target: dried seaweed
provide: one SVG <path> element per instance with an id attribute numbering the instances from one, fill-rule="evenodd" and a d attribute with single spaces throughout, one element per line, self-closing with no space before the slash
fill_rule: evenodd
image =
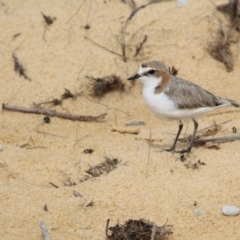
<path id="1" fill-rule="evenodd" d="M 125 90 L 125 86 L 121 79 L 117 76 L 115 75 L 111 75 L 101 78 L 96 78 L 89 76 L 85 76 L 88 78 L 92 80 L 92 92 L 94 96 L 101 96 L 108 92 L 115 91 L 123 91 Z"/>
<path id="2" fill-rule="evenodd" d="M 228 0 L 230 1 L 226 4 L 218 5 L 216 9 L 220 11 L 223 13 L 227 16 L 228 16 L 230 22 L 228 27 L 223 26 L 222 22 L 220 20 L 219 27 L 220 25 L 219 30 L 217 35 L 216 40 L 211 43 L 208 44 L 208 50 L 212 57 L 217 60 L 224 63 L 227 69 L 227 71 L 232 71 L 233 69 L 234 62 L 233 61 L 233 54 L 230 48 L 231 44 L 233 43 L 237 43 L 239 39 L 240 25 L 240 11 L 239 0 Z M 237 33 L 237 36 L 234 36 L 235 33 Z"/>
<path id="3" fill-rule="evenodd" d="M 221 11 L 224 14 L 229 17 L 230 17 L 231 21 L 233 22 L 236 18 L 240 16 L 239 1 L 237 0 L 231 0 L 226 4 L 222 4 L 217 6 L 217 10 Z"/>
<path id="4" fill-rule="evenodd" d="M 220 28 L 217 35 L 216 40 L 208 44 L 208 50 L 211 56 L 215 59 L 225 64 L 227 71 L 232 71 L 233 69 L 233 54 L 230 48 L 232 32 L 232 30 L 227 29 L 220 20 L 219 23 Z"/>
<path id="5" fill-rule="evenodd" d="M 149 221 L 143 220 L 145 219 L 135 220 L 129 219 L 126 223 L 122 225 L 118 224 L 116 226 L 110 227 L 109 226 L 110 219 L 107 220 L 106 229 L 106 235 L 108 240 L 151 240 L 149 239 L 158 240 L 163 239 L 164 236 L 172 234 L 171 227 L 173 226 L 166 225 L 167 223 L 166 221 L 165 225 L 161 226 L 160 227 Z M 111 231 L 111 235 L 107 234 L 109 229 Z"/>

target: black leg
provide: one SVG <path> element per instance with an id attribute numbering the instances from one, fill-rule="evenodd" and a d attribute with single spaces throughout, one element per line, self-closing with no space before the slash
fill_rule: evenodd
<path id="1" fill-rule="evenodd" d="M 179 120 L 179 127 L 176 137 L 172 146 L 170 149 L 162 149 L 169 152 L 175 151 L 175 147 L 178 139 L 183 127 L 183 124 L 181 120 Z"/>
<path id="2" fill-rule="evenodd" d="M 175 151 L 181 153 L 191 152 L 192 147 L 194 143 L 195 138 L 198 127 L 198 123 L 193 117 L 192 120 L 194 124 L 194 129 L 192 137 L 188 147 L 185 149 L 179 150 L 181 151 Z"/>

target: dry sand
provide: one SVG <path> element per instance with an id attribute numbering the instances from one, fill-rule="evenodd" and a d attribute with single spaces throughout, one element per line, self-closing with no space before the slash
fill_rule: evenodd
<path id="1" fill-rule="evenodd" d="M 137 83 L 132 87 L 126 78 L 136 72 L 139 63 L 148 60 L 161 60 L 170 66 L 174 65 L 179 71 L 179 76 L 190 80 L 218 95 L 240 100 L 239 91 L 239 72 L 240 62 L 236 52 L 234 72 L 227 72 L 223 64 L 214 60 L 206 51 L 207 43 L 212 38 L 211 29 L 216 25 L 219 14 L 211 1 L 190 0 L 186 6 L 177 8 L 175 1 L 163 2 L 151 5 L 139 11 L 127 28 L 126 39 L 132 48 L 126 55 L 133 56 L 134 46 L 142 40 L 146 33 L 148 40 L 140 55 L 125 62 L 119 56 L 112 54 L 87 40 L 85 36 L 113 51 L 121 53 L 117 37 L 124 22 L 131 12 L 130 8 L 119 0 L 54 1 L 40 0 L 31 1 L 3 0 L 0 4 L 1 19 L 0 24 L 0 77 L 1 81 L 0 102 L 27 107 L 32 106 L 33 102 L 37 103 L 60 97 L 66 87 L 73 92 L 82 92 L 85 96 L 65 100 L 61 106 L 50 108 L 59 111 L 75 114 L 96 115 L 107 112 L 106 118 L 98 122 L 83 122 L 52 118 L 50 124 L 43 124 L 43 115 L 28 114 L 2 111 L 0 115 L 0 143 L 4 145 L 0 155 L 0 239 L 8 240 L 19 239 L 42 239 L 38 222 L 45 221 L 52 239 L 105 239 L 105 227 L 107 218 L 111 219 L 110 226 L 114 225 L 118 222 L 123 223 L 129 219 L 148 219 L 162 226 L 168 218 L 168 224 L 173 225 L 173 234 L 167 238 L 172 240 L 203 239 L 240 239 L 240 217 L 226 217 L 221 214 L 222 205 L 240 205 L 240 179 L 239 175 L 240 163 L 240 150 L 238 141 L 221 144 L 219 149 L 194 148 L 187 160 L 193 163 L 199 161 L 206 163 L 197 170 L 187 169 L 179 159 L 179 154 L 156 151 L 171 145 L 178 127 L 176 122 L 164 122 L 152 116 L 144 105 L 141 93 L 141 84 Z M 85 76 L 101 77 L 117 73 L 126 85 L 126 93 L 112 92 L 101 98 L 94 98 L 89 95 L 89 80 Z M 233 126 L 240 130 L 240 112 L 234 112 L 209 116 L 199 119 L 200 129 L 212 125 L 214 119 L 218 123 L 228 120 L 232 120 L 224 125 L 218 136 L 231 135 Z M 114 171 L 96 178 L 80 183 L 87 169 L 103 161 L 105 155 L 116 158 L 122 161 Z M 32 81 L 26 80 L 14 71 L 14 63 L 11 55 L 14 50 Z M 112 129 L 132 129 L 141 131 L 138 135 L 114 133 Z M 50 26 L 46 26 L 40 11 L 58 19 Z M 144 121 L 147 125 L 135 127 L 126 127 L 125 123 L 133 121 Z M 144 139 L 149 137 L 151 131 L 153 139 L 160 139 L 150 147 Z M 73 186 L 64 186 L 67 178 L 77 184 Z M 89 154 L 82 153 L 87 148 L 93 148 L 95 153 Z M 194 213 L 195 208 L 201 209 L 203 213 L 200 217 Z M 83 197 L 74 197 L 73 191 L 79 192 Z M 87 203 L 93 199 L 94 205 L 86 208 Z M 188 123 L 188 133 L 192 132 L 192 123 Z M 21 146 L 26 143 L 30 144 L 30 149 Z M 138 6 L 148 1 L 136 1 Z M 56 184 L 60 188 L 54 188 L 49 182 Z M 46 203 L 49 211 L 42 209 Z M 226 2 L 214 0 L 215 4 Z M 37 130 L 51 134 L 37 133 Z M 89 23 L 89 31 L 84 28 Z M 129 38 L 136 32 L 135 38 Z M 22 34 L 13 38 L 18 33 Z"/>

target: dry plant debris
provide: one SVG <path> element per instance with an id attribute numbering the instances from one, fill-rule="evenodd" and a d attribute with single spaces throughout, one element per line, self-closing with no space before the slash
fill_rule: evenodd
<path id="1" fill-rule="evenodd" d="M 101 78 L 96 78 L 88 76 L 85 76 L 88 78 L 92 80 L 92 94 L 95 96 L 101 96 L 107 93 L 107 92 L 116 91 L 123 91 L 125 90 L 125 86 L 120 77 L 119 77 L 115 75 L 112 75 Z"/>
<path id="2" fill-rule="evenodd" d="M 94 151 L 94 149 L 90 149 L 88 148 L 83 151 L 85 154 L 92 154 Z"/>
<path id="3" fill-rule="evenodd" d="M 193 159 L 188 159 L 190 155 L 180 154 L 179 160 L 180 160 L 187 169 L 190 169 L 194 170 L 199 169 L 200 166 L 206 165 L 205 163 L 199 160 L 196 162 L 197 161 L 193 161 Z"/>
<path id="4" fill-rule="evenodd" d="M 121 162 L 116 158 L 109 158 L 108 156 L 104 156 L 105 161 L 104 161 L 101 163 L 94 166 L 89 166 L 91 167 L 87 170 L 85 172 L 89 174 L 93 177 L 98 177 L 103 174 L 107 174 L 118 167 L 116 166 Z"/>
<path id="5" fill-rule="evenodd" d="M 56 19 L 56 17 L 53 17 L 45 15 L 42 11 L 41 13 L 47 25 L 49 25 L 53 24 L 53 23 Z"/>
<path id="6" fill-rule="evenodd" d="M 110 219 L 107 220 L 106 229 L 106 235 L 108 240 L 158 240 L 163 239 L 167 235 L 173 234 L 172 230 L 171 229 L 172 226 L 166 225 L 167 223 L 166 221 L 165 225 L 161 226 L 160 227 L 149 221 L 143 220 L 145 219 L 135 220 L 129 219 L 126 223 L 122 225 L 118 224 L 116 226 L 110 227 L 109 226 Z M 111 231 L 111 235 L 108 234 L 109 229 Z"/>
<path id="7" fill-rule="evenodd" d="M 72 93 L 71 91 L 66 88 L 65 87 L 65 91 L 62 95 L 61 98 L 62 100 L 66 99 L 71 98 L 75 99 L 77 96 L 77 95 Z"/>
<path id="8" fill-rule="evenodd" d="M 226 4 L 218 5 L 216 9 L 222 12 L 227 16 L 229 17 L 230 23 L 229 21 L 229 26 L 224 26 L 222 22 L 219 19 L 219 29 L 216 38 L 213 42 L 209 43 L 208 44 L 208 50 L 211 56 L 217 60 L 225 64 L 227 71 L 232 71 L 233 69 L 234 63 L 233 59 L 234 57 L 232 52 L 230 48 L 232 43 L 236 43 L 239 41 L 240 23 L 240 11 L 239 0 L 228 0 L 230 1 Z"/>
<path id="9" fill-rule="evenodd" d="M 111 131 L 113 132 L 117 132 L 121 134 L 131 134 L 136 135 L 140 133 L 140 129 L 136 128 L 135 129 L 131 129 L 127 128 L 129 129 L 123 128 L 112 128 Z"/>
<path id="10" fill-rule="evenodd" d="M 233 69 L 233 54 L 230 48 L 231 40 L 231 36 L 232 30 L 227 29 L 223 24 L 222 22 L 219 22 L 219 29 L 218 34 L 216 38 L 213 42 L 209 43 L 208 44 L 208 50 L 211 56 L 215 59 L 225 64 L 227 71 L 232 71 Z"/>
<path id="11" fill-rule="evenodd" d="M 214 143 L 216 142 L 208 141 L 210 142 L 206 142 L 204 145 L 204 148 L 211 149 L 219 150 L 220 148 L 220 144 L 218 143 Z"/>
<path id="12" fill-rule="evenodd" d="M 23 66 L 19 60 L 16 54 L 16 52 L 15 54 L 13 51 L 12 56 L 14 60 L 14 70 L 19 73 L 20 77 L 22 76 L 26 79 L 30 81 L 32 80 L 27 76 L 27 73 L 26 75 L 25 70 Z"/>
<path id="13" fill-rule="evenodd" d="M 141 121 L 132 121 L 125 124 L 127 126 L 138 126 L 145 125 L 145 122 Z"/>
<path id="14" fill-rule="evenodd" d="M 172 67 L 168 67 L 168 70 L 171 75 L 176 76 L 177 76 L 178 72 L 178 71 L 173 65 Z"/>
<path id="15" fill-rule="evenodd" d="M 41 114 L 49 116 L 56 117 L 73 120 L 80 121 L 96 121 L 105 118 L 106 114 L 106 113 L 101 114 L 97 116 L 93 116 L 75 115 L 66 113 L 58 112 L 54 110 L 51 110 L 38 107 L 29 108 L 25 107 L 10 105 L 2 103 L 2 109 L 5 110 L 18 112 L 27 113 Z"/>
<path id="16" fill-rule="evenodd" d="M 82 94 L 80 93 L 72 93 L 69 89 L 65 88 L 65 90 L 63 94 L 61 95 L 60 99 L 56 98 L 51 99 L 53 100 L 47 101 L 46 101 L 38 103 L 34 103 L 34 105 L 40 107 L 38 106 L 49 104 L 53 106 L 61 105 L 64 99 L 65 100 L 69 98 L 75 99 L 80 95 Z"/>
<path id="17" fill-rule="evenodd" d="M 214 121 L 214 124 L 211 126 L 206 128 L 199 131 L 201 134 L 196 136 L 194 143 L 194 146 L 197 147 L 202 147 L 202 146 L 206 148 L 211 149 L 219 150 L 220 148 L 220 143 L 230 142 L 240 140 L 240 134 L 236 134 L 234 127 L 233 126 L 233 131 L 234 135 L 226 136 L 222 137 L 210 138 L 203 138 L 201 137 L 206 137 L 213 136 L 220 132 L 222 128 L 221 126 Z M 180 140 L 182 141 L 190 141 L 189 135 L 187 138 L 184 138 Z M 221 123 L 222 125 L 230 121 L 226 121 L 222 123 Z"/>
<path id="18" fill-rule="evenodd" d="M 133 46 L 132 41 L 135 36 L 133 33 L 130 37 L 130 35 L 127 31 L 128 26 L 132 19 L 139 11 L 139 10 L 143 9 L 152 4 L 153 4 L 165 1 L 170 1 L 168 0 L 149 0 L 149 2 L 145 4 L 141 5 L 137 7 L 135 1 L 133 0 L 122 0 L 122 2 L 128 4 L 131 10 L 130 14 L 123 24 L 119 32 L 115 37 L 119 47 L 121 53 L 113 51 L 104 46 L 85 36 L 85 40 L 86 39 L 101 48 L 119 57 L 125 62 L 130 59 L 132 58 L 136 58 L 142 51 L 144 46 L 147 41 L 148 37 L 146 34 L 143 38 L 138 44 L 134 44 L 134 48 Z M 132 50 L 135 50 L 133 54 Z M 127 36 L 129 36 L 128 38 L 127 40 Z"/>

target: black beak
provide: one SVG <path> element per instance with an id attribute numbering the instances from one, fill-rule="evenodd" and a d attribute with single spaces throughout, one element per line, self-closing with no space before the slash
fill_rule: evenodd
<path id="1" fill-rule="evenodd" d="M 128 78 L 127 80 L 134 80 L 140 78 L 141 77 L 138 73 Z"/>

